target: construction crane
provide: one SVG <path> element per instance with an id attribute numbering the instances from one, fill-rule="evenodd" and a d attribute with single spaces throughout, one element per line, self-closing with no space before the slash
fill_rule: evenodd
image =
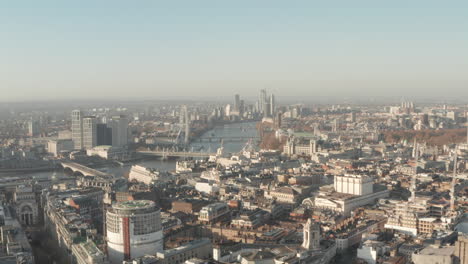
<path id="1" fill-rule="evenodd" d="M 457 174 L 457 161 L 458 157 L 457 154 L 458 146 L 456 145 L 455 147 L 453 171 L 453 175 L 451 184 L 450 197 L 450 209 L 451 211 L 455 211 L 455 198 L 456 192 L 455 194 L 455 189 Z"/>
<path id="2" fill-rule="evenodd" d="M 415 142 L 414 148 L 415 164 L 415 168 L 412 176 L 411 187 L 411 202 L 413 202 L 413 204 L 416 200 L 416 196 L 417 182 L 416 184 L 417 178 L 418 161 L 419 157 L 419 146 L 416 142 L 416 139 Z"/>

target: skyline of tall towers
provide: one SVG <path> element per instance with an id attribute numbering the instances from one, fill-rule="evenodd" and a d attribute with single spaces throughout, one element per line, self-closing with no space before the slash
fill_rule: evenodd
<path id="1" fill-rule="evenodd" d="M 276 105 L 275 98 L 273 94 L 269 94 L 271 95 L 269 97 L 265 88 L 260 90 L 260 95 L 258 103 L 258 112 L 264 117 L 274 117 L 276 109 Z"/>
<path id="2" fill-rule="evenodd" d="M 235 94 L 234 97 L 234 104 L 231 106 L 230 104 L 226 105 L 226 110 L 225 112 L 227 116 L 237 116 L 242 117 L 244 113 L 245 109 L 244 100 L 241 100 L 241 98 L 239 94 Z"/>
<path id="3" fill-rule="evenodd" d="M 160 209 L 156 207 L 155 202 L 148 200 L 134 200 L 114 203 L 111 207 L 107 209 L 106 216 L 107 246 L 109 259 L 111 263 L 121 263 L 125 260 L 129 260 L 150 254 L 154 254 L 157 252 L 163 252 L 163 234 L 161 220 Z"/>
<path id="4" fill-rule="evenodd" d="M 81 150 L 90 149 L 100 144 L 108 144 L 114 147 L 125 147 L 128 143 L 128 125 L 129 121 L 127 117 L 123 115 L 114 116 L 110 119 L 102 118 L 107 122 L 102 124 L 98 124 L 98 119 L 94 116 L 84 116 L 82 110 L 72 110 L 72 123 L 71 127 L 72 133 L 72 139 L 75 150 Z"/>

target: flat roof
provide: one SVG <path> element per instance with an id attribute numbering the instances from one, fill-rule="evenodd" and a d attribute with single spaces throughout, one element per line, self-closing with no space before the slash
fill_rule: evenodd
<path id="1" fill-rule="evenodd" d="M 81 244 L 83 245 L 83 246 L 90 255 L 95 256 L 99 255 L 103 255 L 103 254 L 92 241 L 88 241 Z"/>
<path id="2" fill-rule="evenodd" d="M 453 246 L 442 247 L 428 246 L 419 252 L 418 254 L 423 255 L 449 256 L 452 255 L 455 250 L 455 247 Z"/>
<path id="3" fill-rule="evenodd" d="M 118 202 L 113 205 L 113 208 L 118 209 L 135 209 L 150 208 L 155 206 L 155 204 L 153 201 L 147 200 L 131 200 L 133 201 L 128 201 Z"/>
<path id="4" fill-rule="evenodd" d="M 210 240 L 206 238 L 201 238 L 203 239 L 194 240 L 180 246 L 179 247 L 165 250 L 164 253 L 157 254 L 159 255 L 157 256 L 162 256 L 165 258 L 169 257 L 176 254 L 189 250 L 191 250 L 195 248 L 202 247 L 200 246 L 211 244 L 211 242 Z"/>

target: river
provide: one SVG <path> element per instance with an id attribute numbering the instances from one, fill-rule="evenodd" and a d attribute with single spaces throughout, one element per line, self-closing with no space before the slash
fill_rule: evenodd
<path id="1" fill-rule="evenodd" d="M 204 134 L 200 137 L 206 139 L 211 137 L 227 139 L 223 145 L 226 153 L 235 153 L 240 151 L 248 141 L 248 138 L 253 138 L 257 137 L 256 122 L 245 122 L 247 123 L 225 124 L 227 125 L 218 126 L 204 133 Z M 137 164 L 147 167 L 155 168 L 161 171 L 171 171 L 175 170 L 176 164 L 176 160 L 170 160 L 153 159 L 136 162 L 128 165 Z M 67 177 L 61 169 L 56 171 L 42 172 L 19 174 L 5 174 L 0 176 L 1 177 L 17 176 L 41 178 L 56 178 Z M 196 151 L 211 152 L 215 152 L 219 148 L 221 143 L 218 141 L 216 142 L 195 142 L 191 144 L 189 148 Z M 97 169 L 113 175 L 116 177 L 121 177 L 129 172 L 131 166 L 110 166 L 102 168 L 97 168 Z M 234 142 L 230 142 L 228 138 L 241 137 L 246 138 L 246 140 Z"/>

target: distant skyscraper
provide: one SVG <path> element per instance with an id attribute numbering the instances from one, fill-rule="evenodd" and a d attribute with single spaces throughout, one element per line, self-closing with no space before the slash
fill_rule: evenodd
<path id="1" fill-rule="evenodd" d="M 275 120 L 275 124 L 277 128 L 281 128 L 282 122 L 282 114 L 283 113 L 279 112 L 275 114 L 277 115 L 276 116 L 274 122 Z"/>
<path id="2" fill-rule="evenodd" d="M 234 109 L 232 109 L 236 112 L 240 112 L 240 98 L 239 94 L 236 94 L 235 97 L 234 105 Z"/>
<path id="3" fill-rule="evenodd" d="M 185 109 L 185 138 L 184 140 L 185 144 L 188 144 L 190 139 L 190 121 L 188 111 L 186 106 Z"/>
<path id="4" fill-rule="evenodd" d="M 190 119 L 187 106 L 185 105 L 181 107 L 179 118 L 180 124 L 182 128 L 183 125 L 184 131 L 184 143 L 187 144 L 189 143 L 190 137 Z"/>
<path id="5" fill-rule="evenodd" d="M 266 113 L 266 106 L 268 101 L 267 100 L 267 93 L 265 89 L 263 89 L 260 91 L 259 106 L 259 111 L 264 117 Z"/>
<path id="6" fill-rule="evenodd" d="M 265 105 L 265 110 L 263 116 L 266 117 L 271 117 L 271 105 L 269 100 L 268 100 Z"/>
<path id="7" fill-rule="evenodd" d="M 72 128 L 71 126 L 72 134 L 72 140 L 74 145 L 74 149 L 76 150 L 80 150 L 84 148 L 83 145 L 83 133 L 82 112 L 79 110 L 75 110 L 73 111 L 72 112 Z"/>
<path id="8" fill-rule="evenodd" d="M 37 136 L 40 132 L 39 122 L 35 120 L 30 120 L 28 123 L 28 135 L 32 137 L 35 136 Z"/>
<path id="9" fill-rule="evenodd" d="M 109 127 L 105 124 L 97 124 L 97 145 L 112 145 L 112 128 Z"/>
<path id="10" fill-rule="evenodd" d="M 275 116 L 276 104 L 274 95 L 272 94 L 268 97 L 267 92 L 264 88 L 260 92 L 260 96 L 258 102 L 258 112 L 264 117 L 273 117 Z"/>
<path id="11" fill-rule="evenodd" d="M 109 126 L 112 130 L 112 146 L 117 147 L 123 147 L 127 145 L 128 143 L 128 125 L 129 121 L 127 117 L 122 115 L 118 116 L 114 116 L 108 123 L 108 128 Z"/>
<path id="12" fill-rule="evenodd" d="M 96 117 L 92 116 L 87 116 L 82 118 L 82 128 L 83 140 L 83 144 L 82 148 L 87 149 L 94 148 L 97 144 L 97 126 Z"/>
<path id="13" fill-rule="evenodd" d="M 225 108 L 225 114 L 226 116 L 230 116 L 231 114 L 231 109 L 232 111 L 231 106 L 230 104 L 227 104 Z"/>
<path id="14" fill-rule="evenodd" d="M 273 117 L 274 117 L 275 113 L 275 106 L 276 108 L 275 101 L 275 97 L 272 93 L 270 96 L 270 105 L 269 103 L 270 109 L 270 116 Z"/>

